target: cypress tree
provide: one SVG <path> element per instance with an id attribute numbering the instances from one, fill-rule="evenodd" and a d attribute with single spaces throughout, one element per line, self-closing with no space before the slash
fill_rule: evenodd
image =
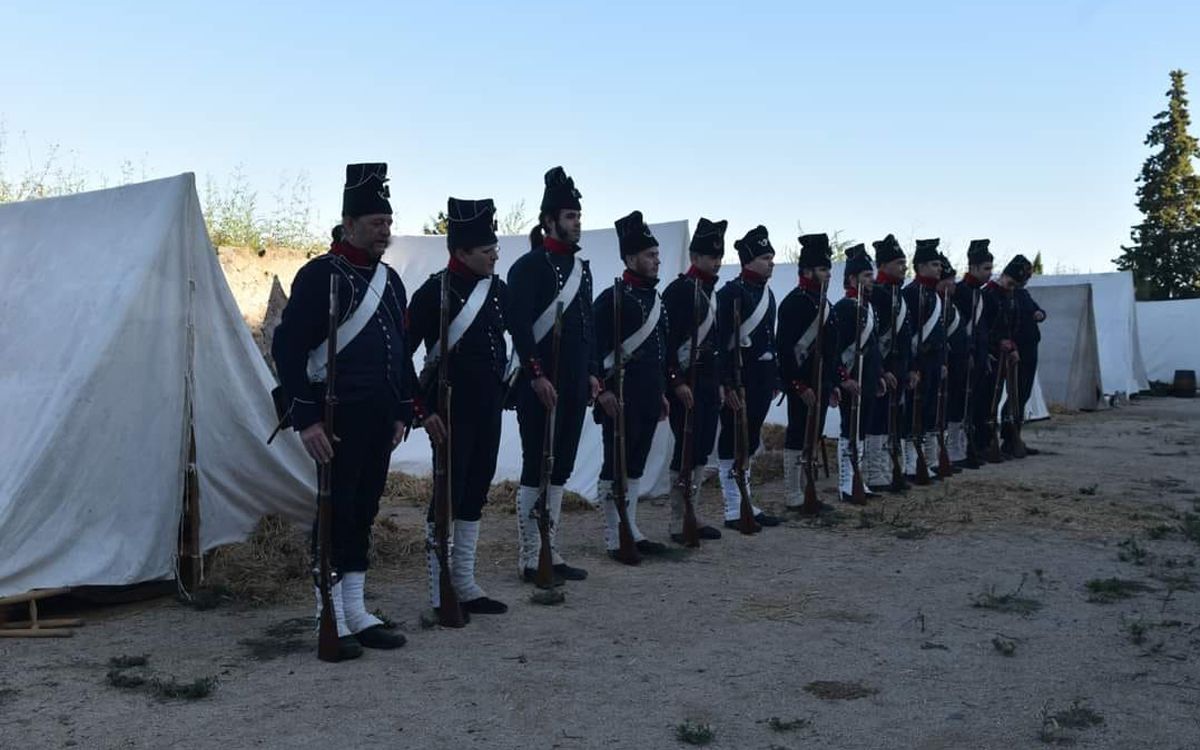
<path id="1" fill-rule="evenodd" d="M 1200 157 L 1200 148 L 1196 139 L 1187 132 L 1190 122 L 1183 70 L 1172 70 L 1167 110 L 1155 115 L 1155 122 L 1145 140 L 1145 145 L 1157 149 L 1145 162 L 1137 181 L 1137 205 L 1143 216 L 1143 221 L 1131 229 L 1132 246 L 1122 246 L 1122 255 L 1115 261 L 1119 269 L 1133 271 L 1139 299 L 1160 299 L 1200 296 L 1200 179 L 1195 175 L 1192 160 Z"/>

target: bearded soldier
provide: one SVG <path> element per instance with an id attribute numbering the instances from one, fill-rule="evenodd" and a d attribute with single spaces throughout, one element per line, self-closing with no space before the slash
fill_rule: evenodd
<path id="1" fill-rule="evenodd" d="M 893 446 L 902 470 L 910 450 L 901 436 L 905 433 L 900 415 L 916 384 L 917 377 L 909 371 L 911 352 L 911 315 L 901 288 L 909 266 L 904 251 L 894 236 L 890 233 L 882 240 L 873 242 L 877 272 L 870 294 L 870 301 L 876 317 L 877 339 L 881 357 L 881 371 L 888 391 L 878 398 L 868 391 L 863 398 L 873 398 L 869 418 L 865 423 L 865 481 L 870 486 L 892 492 L 903 492 L 908 488 L 901 472 L 898 484 L 893 484 L 892 458 Z"/>
<path id="2" fill-rule="evenodd" d="M 830 278 L 831 260 L 828 236 L 824 234 L 808 234 L 798 238 L 801 249 L 797 264 L 799 285 L 787 294 L 779 306 L 777 331 L 780 375 L 788 406 L 788 420 L 785 439 L 784 470 L 785 504 L 788 510 L 808 515 L 820 512 L 825 505 L 819 501 L 812 508 L 804 505 L 803 460 L 813 461 L 821 444 L 829 396 L 835 384 L 834 340 L 832 336 L 822 336 L 818 333 L 830 318 L 830 307 L 824 296 Z M 816 410 L 816 425 L 812 435 L 807 434 L 811 410 Z M 818 321 L 818 312 L 822 307 L 824 316 Z M 816 351 L 819 338 L 823 351 Z"/>
<path id="3" fill-rule="evenodd" d="M 603 504 L 606 523 L 604 539 L 609 556 L 619 560 L 618 514 L 613 493 L 616 443 L 615 423 L 620 409 L 624 408 L 624 466 L 627 473 L 625 499 L 629 524 L 638 552 L 647 556 L 666 552 L 666 545 L 646 539 L 637 526 L 638 497 L 642 488 L 641 479 L 658 423 L 667 417 L 668 403 L 664 392 L 667 322 L 656 287 L 660 262 L 658 243 L 638 210 L 615 222 L 621 256 L 626 268 L 620 282 L 603 290 L 595 299 L 594 314 L 597 348 L 595 355 L 604 376 L 603 389 L 597 400 L 596 419 L 602 424 L 604 458 L 598 485 L 598 495 Z M 619 345 L 624 363 L 624 405 L 619 404 L 616 392 L 616 350 Z M 620 331 L 614 329 L 614 294 L 621 294 Z"/>
<path id="4" fill-rule="evenodd" d="M 986 386 L 990 365 L 988 355 L 989 323 L 994 316 L 995 298 L 984 292 L 985 285 L 992 279 L 993 257 L 989 250 L 990 239 L 971 240 L 968 250 L 968 269 L 959 282 L 954 299 L 967 339 L 966 369 L 970 372 L 963 379 L 964 394 L 953 396 L 956 403 L 961 397 L 962 409 L 953 413 L 962 415 L 964 436 L 960 440 L 962 458 L 956 461 L 960 466 L 970 469 L 978 468 L 982 463 L 982 454 L 987 442 L 987 419 L 980 405 L 991 400 Z M 969 378 L 970 390 L 965 393 Z"/>
<path id="5" fill-rule="evenodd" d="M 503 614 L 508 606 L 487 596 L 475 580 L 475 562 L 482 512 L 494 474 L 500 442 L 504 387 L 503 382 L 507 359 L 505 339 L 508 293 L 505 283 L 493 275 L 498 256 L 494 201 L 448 199 L 448 268 L 430 277 L 414 294 L 409 312 L 409 332 L 414 342 L 421 340 L 427 351 L 416 412 L 434 445 L 443 446 L 451 434 L 449 458 L 453 536 L 450 558 L 451 580 L 464 612 L 472 614 Z M 432 607 L 440 608 L 439 567 L 434 535 L 434 508 L 431 500 L 427 521 L 427 563 Z M 449 426 L 440 415 L 437 376 L 439 359 L 446 355 L 452 396 Z M 440 331 L 443 279 L 447 287 L 448 345 L 439 341 Z"/>
<path id="6" fill-rule="evenodd" d="M 670 471 L 671 539 L 684 544 L 683 529 L 685 501 L 679 475 L 683 458 L 685 419 L 688 410 L 692 410 L 692 474 L 681 481 L 691 481 L 694 496 L 703 479 L 704 468 L 715 442 L 721 402 L 717 355 L 721 333 L 718 325 L 715 286 L 723 255 L 727 221 L 713 222 L 701 217 L 689 245 L 691 265 L 687 271 L 669 284 L 662 295 L 668 322 L 667 365 L 669 417 L 675 439 Z M 698 531 L 700 539 L 716 540 L 721 537 L 720 531 L 701 522 L 697 515 Z M 692 359 L 691 344 L 694 333 L 697 343 L 694 374 L 687 370 Z M 689 385 L 689 375 L 694 375 L 694 391 Z"/>
<path id="7" fill-rule="evenodd" d="M 560 166 L 547 172 L 537 225 L 530 233 L 531 249 L 514 263 L 508 274 L 510 301 L 509 325 L 520 370 L 514 389 L 522 448 L 522 471 L 517 496 L 520 574 L 525 582 L 534 582 L 541 539 L 533 516 L 541 482 L 545 417 L 553 408 L 555 416 L 553 472 L 546 500 L 550 516 L 550 540 L 555 576 L 563 580 L 584 580 L 588 572 L 566 564 L 557 544 L 565 482 L 573 470 L 586 409 L 600 392 L 592 313 L 592 276 L 587 262 L 578 257 L 581 232 L 581 194 Z M 559 361 L 552 363 L 554 325 L 559 302 L 562 306 Z"/>
<path id="8" fill-rule="evenodd" d="M 881 361 L 874 310 L 869 301 L 874 281 L 874 268 L 862 244 L 847 249 L 843 281 L 846 295 L 834 307 L 830 328 L 833 333 L 836 371 L 839 391 L 833 398 L 839 405 L 841 421 L 838 449 L 840 500 L 854 503 L 853 479 L 856 462 L 861 473 L 866 471 L 863 426 L 868 423 L 878 398 L 886 394 L 887 384 L 881 373 Z M 864 494 L 867 498 L 875 496 L 863 474 L 862 478 Z M 857 399 L 857 415 L 854 407 Z"/>
<path id="9" fill-rule="evenodd" d="M 766 228 L 760 225 L 734 243 L 743 269 L 738 277 L 726 283 L 718 293 L 718 315 L 723 339 L 721 353 L 722 382 L 725 388 L 725 402 L 721 415 L 718 454 L 726 527 L 737 528 L 740 517 L 740 493 L 734 471 L 735 412 L 745 409 L 749 441 L 747 456 L 752 456 L 760 445 L 762 425 L 779 384 L 774 334 L 777 303 L 767 284 L 773 270 L 774 253 Z M 742 366 L 740 374 L 746 396 L 744 404 L 735 388 L 736 349 L 740 349 Z M 781 520 L 754 507 L 754 519 L 762 526 L 777 526 Z M 740 305 L 741 325 L 735 327 L 735 300 Z M 745 487 L 750 487 L 749 466 L 742 468 Z"/>
<path id="10" fill-rule="evenodd" d="M 942 323 L 942 301 L 935 291 L 941 275 L 941 264 L 937 248 L 940 241 L 936 239 L 917 240 L 913 259 L 916 275 L 903 292 L 912 322 L 910 372 L 916 375 L 919 396 L 915 391 L 906 411 L 904 425 L 908 430 L 914 451 L 906 456 L 905 472 L 911 480 L 918 477 L 918 457 L 923 457 L 929 466 L 936 458 L 936 407 L 938 387 L 943 376 L 942 351 L 945 344 L 945 333 Z M 917 414 L 918 400 L 920 409 Z"/>
<path id="11" fill-rule="evenodd" d="M 380 260 L 389 242 L 392 218 L 385 164 L 352 164 L 347 167 L 343 203 L 343 236 L 328 253 L 310 261 L 296 274 L 289 300 L 273 338 L 272 353 L 288 407 L 291 426 L 298 431 L 308 453 L 318 464 L 332 463 L 331 499 L 332 517 L 330 561 L 334 572 L 331 596 L 339 638 L 339 658 L 361 656 L 361 647 L 389 649 L 404 645 L 404 636 L 390 632 L 364 606 L 364 591 L 371 529 L 387 476 L 391 452 L 404 436 L 411 418 L 411 386 L 415 379 L 404 328 L 407 305 L 406 291 L 398 275 Z M 335 443 L 325 433 L 322 422 L 331 279 L 337 279 L 339 305 L 336 362 L 336 405 L 333 418 Z M 314 522 L 313 549 L 316 554 L 318 533 Z"/>

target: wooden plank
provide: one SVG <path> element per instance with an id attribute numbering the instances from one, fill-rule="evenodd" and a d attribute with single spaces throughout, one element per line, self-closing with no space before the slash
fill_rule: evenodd
<path id="1" fill-rule="evenodd" d="M 0 630 L 0 638 L 23 638 L 27 637 L 40 638 L 63 637 L 73 637 L 74 630 L 69 629 L 51 628 L 52 629 L 41 628 L 37 629 L 7 630 Z"/>
<path id="2" fill-rule="evenodd" d="M 83 627 L 83 620 L 76 618 L 51 618 L 49 619 L 40 619 L 35 622 L 27 621 L 17 621 L 0 623 L 0 630 L 25 629 L 40 629 L 70 627 Z"/>
<path id="3" fill-rule="evenodd" d="M 70 589 L 65 587 L 63 588 L 41 589 L 15 595 L 4 597 L 0 597 L 0 606 L 4 606 L 23 603 L 40 599 L 68 594 Z"/>

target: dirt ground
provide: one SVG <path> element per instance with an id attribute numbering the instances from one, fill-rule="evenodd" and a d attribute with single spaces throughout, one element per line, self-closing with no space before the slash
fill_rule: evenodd
<path id="1" fill-rule="evenodd" d="M 956 476 L 951 481 L 815 522 L 793 521 L 750 538 L 732 532 L 700 549 L 627 568 L 602 557 L 599 512 L 568 513 L 562 531 L 569 560 L 590 570 L 589 580 L 567 586 L 565 605 L 534 606 L 515 576 L 515 523 L 504 509 L 488 510 L 480 577 L 488 592 L 512 605 L 505 617 L 478 617 L 464 630 L 421 629 L 418 618 L 426 597 L 419 557 L 368 580 L 372 602 L 397 621 L 410 640 L 405 648 L 334 666 L 316 661 L 310 598 L 299 591 L 279 606 L 230 603 L 202 612 L 167 599 L 85 612 L 88 623 L 72 639 L 0 640 L 0 747 L 161 748 L 465 748 L 666 748 L 684 746 L 677 733 L 690 721 L 689 739 L 722 748 L 1020 748 L 1070 744 L 1090 748 L 1200 748 L 1200 569 L 1200 460 L 1200 401 L 1145 399 L 1118 410 L 1063 416 L 1027 428 L 1027 440 L 1045 454 Z M 214 677 L 216 689 L 201 699 L 155 697 L 151 691 L 109 685 L 110 658 L 146 654 L 149 663 L 117 674 L 192 680 Z M 666 507 L 646 502 L 642 530 L 665 537 Z M 389 507 L 395 524 L 417 526 L 418 508 Z M 718 514 L 718 492 L 706 486 L 701 507 L 709 519 Z M 780 484 L 758 488 L 759 504 L 778 507 Z"/>

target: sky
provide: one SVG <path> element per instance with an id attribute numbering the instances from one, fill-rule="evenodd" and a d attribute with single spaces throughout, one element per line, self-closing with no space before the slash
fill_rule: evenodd
<path id="1" fill-rule="evenodd" d="M 1155 114 L 1165 108 L 1171 68 L 1200 73 L 1200 3 L 1147 0 L 1123 2 L 756 2 L 623 2 L 285 2 L 73 2 L 0 0 L 0 120 L 7 135 L 3 166 L 11 176 L 57 147 L 93 183 L 116 180 L 127 160 L 147 179 L 190 171 L 220 184 L 240 168 L 267 209 L 284 180 L 307 176 L 318 225 L 332 225 L 338 217 L 345 163 L 388 161 L 397 233 L 416 232 L 451 196 L 495 199 L 502 212 L 520 200 L 535 214 L 546 169 L 563 164 L 583 195 L 585 229 L 603 227 L 635 208 L 654 221 L 728 219 L 730 240 L 763 223 L 778 250 L 794 245 L 798 227 L 868 242 L 893 232 L 907 247 L 917 237 L 940 237 L 949 258 L 959 260 L 973 237 L 990 237 L 998 260 L 1042 251 L 1047 270 L 1107 271 L 1137 219 L 1134 181 L 1149 151 L 1143 142 Z M 1189 79 L 1195 103 L 1200 75 Z"/>

